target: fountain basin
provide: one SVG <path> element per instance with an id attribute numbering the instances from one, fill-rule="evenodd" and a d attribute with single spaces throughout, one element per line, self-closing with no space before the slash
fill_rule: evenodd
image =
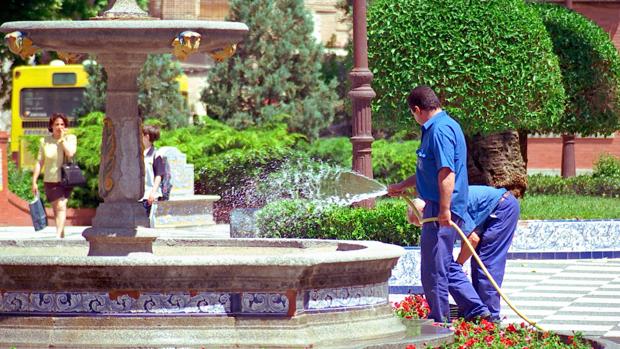
<path id="1" fill-rule="evenodd" d="M 243 39 L 248 32 L 248 28 L 244 23 L 221 21 L 181 20 L 89 20 L 85 21 L 19 21 L 3 23 L 0 27 L 0 32 L 8 33 L 19 30 L 33 41 L 34 45 L 42 49 L 78 53 L 105 54 L 113 53 L 152 54 L 170 53 L 172 49 L 172 41 L 183 31 L 190 30 L 203 36 L 198 51 L 209 52 L 224 48 Z"/>
<path id="2" fill-rule="evenodd" d="M 393 314 L 388 299 L 388 281 L 392 269 L 403 252 L 401 247 L 375 242 L 257 239 L 157 239 L 153 246 L 153 254 L 138 253 L 123 257 L 87 257 L 88 243 L 81 241 L 7 240 L 0 244 L 0 344 L 12 345 L 76 347 L 179 346 L 253 347 L 332 347 L 355 348 L 388 343 L 403 343 L 407 330 Z"/>

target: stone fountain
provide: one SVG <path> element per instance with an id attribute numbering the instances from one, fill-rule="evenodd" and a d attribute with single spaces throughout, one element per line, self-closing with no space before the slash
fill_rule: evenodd
<path id="1" fill-rule="evenodd" d="M 61 347 L 65 348 L 128 347 L 300 348 L 319 347 L 350 348 L 403 348 L 405 343 L 425 342 L 436 343 L 437 339 L 450 337 L 446 330 L 424 325 L 413 340 L 403 324 L 393 315 L 388 300 L 388 278 L 402 251 L 400 247 L 373 242 L 237 239 L 218 240 L 158 239 L 148 225 L 146 213 L 138 200 L 143 194 L 143 165 L 140 120 L 137 105 L 137 76 L 149 53 L 173 52 L 180 60 L 194 52 L 203 51 L 220 60 L 232 55 L 236 43 L 242 40 L 248 29 L 243 23 L 181 20 L 169 21 L 150 18 L 131 0 L 117 0 L 114 6 L 100 17 L 85 21 L 8 22 L 0 26 L 12 51 L 23 56 L 30 56 L 39 49 L 58 51 L 64 57 L 82 53 L 95 54 L 107 72 L 108 80 L 106 115 L 102 137 L 99 192 L 104 201 L 98 208 L 92 227 L 83 232 L 86 241 L 13 240 L 0 242 L 0 347 Z"/>

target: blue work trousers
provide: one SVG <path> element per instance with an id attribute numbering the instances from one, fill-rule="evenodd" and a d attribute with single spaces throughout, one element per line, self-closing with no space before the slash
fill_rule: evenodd
<path id="1" fill-rule="evenodd" d="M 504 277 L 507 255 L 508 250 L 511 244 L 518 221 L 520 212 L 519 202 L 512 194 L 508 194 L 508 196 L 501 199 L 493 213 L 489 216 L 483 224 L 483 229 L 480 236 L 481 239 L 476 250 L 481 260 L 497 284 L 501 287 Z M 481 299 L 488 308 L 494 320 L 500 320 L 500 296 L 493 286 L 476 261 L 472 258 L 471 262 L 472 278 L 472 282 L 475 289 Z"/>
<path id="2" fill-rule="evenodd" d="M 489 313 L 486 307 L 483 303 L 463 271 L 461 265 L 455 262 L 453 255 L 453 247 L 458 234 L 453 227 L 442 227 L 436 222 L 423 224 L 420 244 L 421 254 L 421 280 L 425 295 L 431 310 L 429 317 L 437 322 L 449 322 L 450 313 L 448 296 L 449 292 L 456 291 L 452 294 L 454 299 L 464 311 L 466 317 L 473 317 Z M 424 210 L 424 218 L 435 217 L 439 214 L 438 204 L 428 201 Z M 462 220 L 453 213 L 451 219 L 461 227 Z"/>

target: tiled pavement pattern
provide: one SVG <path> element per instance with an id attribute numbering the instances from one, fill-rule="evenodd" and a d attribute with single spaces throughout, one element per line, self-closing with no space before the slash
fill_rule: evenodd
<path id="1" fill-rule="evenodd" d="M 584 335 L 605 338 L 620 344 L 620 259 L 597 259 L 591 260 L 509 260 L 502 289 L 518 310 L 545 329 L 564 332 L 569 331 L 581 331 Z M 523 321 L 502 301 L 502 316 L 507 317 L 502 321 L 507 323 Z"/>

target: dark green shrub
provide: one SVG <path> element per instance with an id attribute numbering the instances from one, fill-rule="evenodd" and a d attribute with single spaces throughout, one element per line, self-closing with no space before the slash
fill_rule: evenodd
<path id="1" fill-rule="evenodd" d="M 225 62 L 217 64 L 209 71 L 208 77 L 209 87 L 202 92 L 202 99 L 208 106 L 210 116 L 239 128 L 243 128 L 283 121 L 289 126 L 289 130 L 303 134 L 310 138 L 317 138 L 320 130 L 330 125 L 334 115 L 337 95 L 334 91 L 337 86 L 336 79 L 327 84 L 322 80 L 321 72 L 322 48 L 312 36 L 313 28 L 311 17 L 302 0 L 232 0 L 230 4 L 230 14 L 228 20 L 243 22 L 249 26 L 249 32 L 247 38 L 237 46 L 237 53 Z M 284 114 L 289 116 L 285 119 L 278 118 Z"/>
<path id="2" fill-rule="evenodd" d="M 373 240 L 401 245 L 417 245 L 419 241 L 420 229 L 406 222 L 406 204 L 403 200 L 378 200 L 375 209 L 370 209 L 332 206 L 322 207 L 313 202 L 301 200 L 286 200 L 270 203 L 257 213 L 257 226 L 262 237 L 287 238 L 309 238 L 355 240 Z"/>
<path id="3" fill-rule="evenodd" d="M 19 169 L 15 166 L 14 162 L 9 160 L 8 163 L 8 184 L 9 190 L 19 197 L 30 202 L 34 197 L 31 190 L 32 176 L 32 172 L 28 170 Z M 42 197 L 45 199 L 45 194 L 42 186 L 42 182 L 40 180 L 40 185 L 39 191 Z"/>
<path id="4" fill-rule="evenodd" d="M 593 177 L 598 177 L 615 179 L 620 181 L 620 158 L 614 156 L 610 154 L 602 154 L 599 158 L 594 165 L 593 172 Z"/>
<path id="5" fill-rule="evenodd" d="M 436 91 L 450 114 L 459 120 L 466 134 L 485 134 L 504 131 L 508 129 L 541 130 L 554 125 L 564 108 L 564 92 L 557 58 L 553 52 L 550 38 L 535 10 L 520 0 L 498 0 L 480 1 L 458 0 L 374 0 L 368 11 L 368 31 L 369 61 L 374 77 L 372 84 L 378 96 L 373 100 L 373 123 L 379 128 L 395 130 L 413 126 L 414 122 L 408 110 L 406 97 L 412 88 L 421 84 L 429 85 Z"/>
<path id="6" fill-rule="evenodd" d="M 373 175 L 375 179 L 385 184 L 389 184 L 398 182 L 414 174 L 417 158 L 415 151 L 419 146 L 419 141 L 390 141 L 382 139 L 372 143 L 372 155 Z M 309 144 L 305 144 L 301 148 L 309 157 L 345 168 L 351 168 L 352 160 L 352 145 L 349 139 L 344 137 L 333 137 L 329 138 L 321 138 Z"/>
<path id="7" fill-rule="evenodd" d="M 528 177 L 528 194 L 534 195 L 538 194 L 561 195 L 577 195 L 600 196 L 606 196 L 617 197 L 620 193 L 620 179 L 612 177 L 602 176 L 581 175 L 574 177 L 564 178 L 557 176 L 539 175 L 532 175 Z"/>
<path id="8" fill-rule="evenodd" d="M 565 91 L 567 98 L 565 111 L 553 127 L 553 132 L 570 133 L 579 133 L 585 136 L 599 133 L 610 134 L 620 129 L 620 57 L 616 48 L 607 33 L 599 26 L 586 17 L 559 4 L 548 4 L 532 3 L 531 6 L 536 9 L 542 19 L 553 42 L 553 49 L 558 57 Z"/>

